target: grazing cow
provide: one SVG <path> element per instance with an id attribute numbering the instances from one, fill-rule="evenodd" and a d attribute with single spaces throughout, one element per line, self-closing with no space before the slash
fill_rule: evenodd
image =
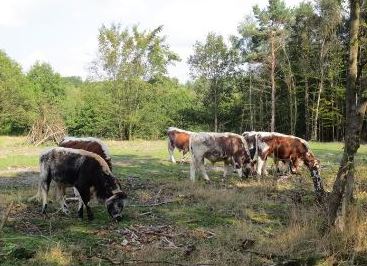
<path id="1" fill-rule="evenodd" d="M 169 127 L 167 131 L 168 141 L 168 145 L 169 159 L 172 163 L 176 163 L 173 154 L 174 149 L 176 148 L 183 153 L 183 157 L 182 157 L 181 161 L 183 161 L 185 155 L 189 150 L 189 142 L 190 134 L 192 134 L 192 132 L 173 127 Z"/>
<path id="2" fill-rule="evenodd" d="M 75 149 L 59 147 L 48 150 L 40 155 L 40 181 L 38 194 L 42 196 L 43 203 L 42 208 L 42 213 L 46 213 L 47 203 L 47 196 L 51 181 L 54 180 L 57 185 L 57 190 L 59 195 L 61 207 L 67 215 L 69 212 L 64 200 L 64 191 L 66 187 L 75 187 L 78 191 L 84 204 L 79 203 L 78 214 L 79 219 L 83 217 L 83 204 L 86 208 L 89 221 L 93 219 L 93 213 L 88 205 L 91 195 L 91 189 L 94 189 L 98 199 L 105 202 L 108 212 L 112 218 L 120 220 L 122 216 L 122 210 L 124 206 L 126 198 L 126 194 L 122 192 L 119 182 L 113 175 L 106 162 L 97 154 L 79 149 Z"/>
<path id="3" fill-rule="evenodd" d="M 65 137 L 59 144 L 58 146 L 61 147 L 80 149 L 95 153 L 102 157 L 106 162 L 111 170 L 112 170 L 111 157 L 109 151 L 107 147 L 100 139 L 91 137 L 83 138 L 69 137 Z"/>
<path id="4" fill-rule="evenodd" d="M 320 170 L 320 162 L 314 155 L 310 149 L 307 142 L 303 139 L 294 136 L 282 134 L 274 132 L 244 132 L 243 135 L 246 140 L 248 140 L 250 149 L 255 149 L 254 157 L 256 157 L 257 163 L 257 173 L 259 176 L 263 174 L 266 175 L 266 161 L 268 156 L 273 156 L 276 164 L 280 161 L 290 164 L 290 169 L 292 173 L 297 173 L 301 165 L 305 164 L 310 171 L 313 178 L 314 185 L 316 192 L 324 192 L 319 172 Z"/>
<path id="5" fill-rule="evenodd" d="M 249 152 L 246 141 L 242 136 L 232 133 L 212 133 L 203 132 L 199 133 L 192 133 L 190 137 L 190 148 L 192 159 L 190 166 L 190 177 L 192 181 L 195 181 L 195 172 L 199 167 L 205 180 L 209 181 L 209 178 L 205 170 L 204 163 L 204 158 L 205 158 L 212 162 L 223 161 L 224 163 L 224 172 L 223 177 L 226 177 L 231 163 L 238 172 L 239 177 L 242 177 L 243 171 L 243 167 L 248 165 L 250 158 Z M 245 172 L 246 177 L 249 172 Z M 247 167 L 245 170 L 248 171 Z"/>

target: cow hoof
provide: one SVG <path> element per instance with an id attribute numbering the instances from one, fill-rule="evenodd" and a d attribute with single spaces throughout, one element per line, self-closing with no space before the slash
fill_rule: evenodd
<path id="1" fill-rule="evenodd" d="M 120 222 L 122 219 L 122 217 L 120 216 L 118 216 L 114 218 L 115 221 Z"/>
<path id="2" fill-rule="evenodd" d="M 69 216 L 70 215 L 70 211 L 68 209 L 64 209 L 63 207 L 62 211 L 65 215 Z"/>
<path id="3" fill-rule="evenodd" d="M 94 220 L 94 215 L 92 214 L 88 214 L 88 220 L 90 221 Z"/>

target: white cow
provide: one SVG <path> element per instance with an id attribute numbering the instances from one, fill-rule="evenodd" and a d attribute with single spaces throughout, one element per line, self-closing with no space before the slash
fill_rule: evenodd
<path id="1" fill-rule="evenodd" d="M 192 158 L 190 166 L 190 177 L 192 181 L 195 181 L 195 175 L 198 168 L 200 169 L 205 180 L 209 181 L 209 178 L 206 172 L 204 164 L 204 157 L 213 163 L 220 161 L 224 161 L 224 172 L 223 177 L 226 177 L 229 170 L 229 165 L 233 165 L 238 173 L 239 177 L 242 177 L 243 171 L 243 167 L 248 165 L 250 161 L 250 156 L 246 141 L 242 136 L 232 133 L 223 133 L 202 132 L 190 134 L 190 150 Z M 246 169 L 246 176 L 248 173 L 248 166 Z"/>

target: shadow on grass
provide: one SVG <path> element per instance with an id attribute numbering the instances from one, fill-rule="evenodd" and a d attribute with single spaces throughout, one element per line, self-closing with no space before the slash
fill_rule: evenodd
<path id="1" fill-rule="evenodd" d="M 136 176 L 143 179 L 180 179 L 189 178 L 189 171 L 190 165 L 186 163 L 184 164 L 174 164 L 168 161 L 149 156 L 125 155 L 112 155 L 113 168 L 113 172 L 120 177 Z"/>
<path id="2" fill-rule="evenodd" d="M 75 218 L 77 206 L 71 206 L 72 216 L 67 216 L 57 212 L 58 203 L 54 201 L 49 205 L 49 217 L 40 214 L 40 204 L 20 201 L 11 214 L 9 223 L 4 229 L 4 237 L 0 242 L 0 254 L 22 247 L 36 254 L 32 259 L 35 264 L 43 261 L 36 256 L 49 247 L 58 245 L 68 254 L 72 254 L 72 264 L 89 263 L 93 254 L 108 254 L 112 251 L 120 253 L 125 250 L 124 256 L 135 256 L 126 251 L 122 243 L 124 239 L 120 232 L 133 225 L 146 226 L 169 225 L 184 232 L 183 243 L 191 243 L 209 250 L 216 249 L 231 255 L 242 257 L 238 250 L 242 240 L 249 235 L 260 243 L 261 239 L 271 239 L 280 228 L 286 227 L 289 222 L 289 213 L 292 208 L 312 208 L 312 190 L 304 190 L 294 186 L 278 189 L 272 181 L 256 182 L 252 179 L 241 180 L 233 174 L 224 182 L 220 181 L 222 172 L 208 171 L 213 182 L 206 184 L 200 177 L 195 184 L 189 180 L 189 164 L 174 164 L 151 156 L 119 155 L 113 157 L 113 171 L 124 183 L 132 205 L 148 205 L 144 207 L 127 207 L 123 221 L 118 224 L 111 222 L 103 205 L 92 206 L 95 217 L 94 222 L 80 221 Z M 38 177 L 38 172 L 19 172 L 8 180 L 8 187 L 0 189 L 6 192 L 19 185 L 22 189 L 30 188 L 29 176 Z M 158 250 L 157 245 L 162 243 L 162 237 L 156 237 L 155 241 L 136 251 L 137 256 L 144 257 L 154 250 Z M 18 260 L 26 264 L 28 259 L 9 255 L 6 260 L 10 264 Z M 156 206 L 148 206 L 152 203 L 165 201 L 173 198 L 173 203 Z M 186 261 L 181 248 L 174 250 L 181 261 Z M 191 261 L 200 262 L 200 253 L 196 257 L 195 252 Z M 214 231 L 214 236 L 209 239 L 205 230 Z M 169 254 L 169 251 L 160 249 L 161 254 Z M 221 262 L 219 256 L 212 259 L 217 262 Z M 241 225 L 245 224 L 246 231 L 242 231 Z M 234 238 L 227 241 L 229 234 Z M 143 241 L 138 237 L 135 241 Z"/>

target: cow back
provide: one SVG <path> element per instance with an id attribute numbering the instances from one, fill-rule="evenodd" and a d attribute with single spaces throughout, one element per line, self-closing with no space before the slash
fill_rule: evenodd
<path id="1" fill-rule="evenodd" d="M 111 159 L 107 146 L 100 141 L 99 139 L 93 138 L 81 138 L 67 137 L 62 140 L 59 144 L 60 147 L 72 148 L 75 149 L 80 149 L 94 153 L 102 157 L 106 162 L 111 170 L 112 170 L 112 166 Z"/>

